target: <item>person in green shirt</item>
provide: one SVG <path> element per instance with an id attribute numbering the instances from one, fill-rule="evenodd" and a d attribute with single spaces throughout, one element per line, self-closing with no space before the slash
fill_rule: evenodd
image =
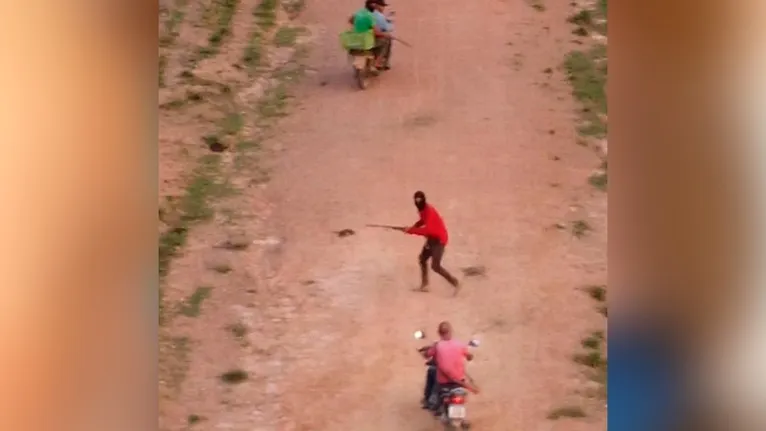
<path id="1" fill-rule="evenodd" d="M 349 22 L 352 26 L 355 33 L 365 33 L 369 32 L 373 34 L 375 39 L 375 44 L 371 50 L 376 58 L 375 65 L 377 69 L 383 68 L 384 58 L 380 55 L 386 51 L 386 47 L 391 43 L 391 34 L 377 27 L 374 11 L 382 11 L 387 5 L 386 0 L 365 0 L 365 6 L 350 17 Z"/>

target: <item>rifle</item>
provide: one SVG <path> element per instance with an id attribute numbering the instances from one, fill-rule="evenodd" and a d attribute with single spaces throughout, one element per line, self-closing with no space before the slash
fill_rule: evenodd
<path id="1" fill-rule="evenodd" d="M 391 36 L 391 39 L 400 43 L 403 44 L 403 45 L 411 48 L 412 46 L 411 44 L 397 37 Z"/>
<path id="2" fill-rule="evenodd" d="M 393 230 L 402 230 L 406 227 L 389 225 L 373 224 L 368 224 L 365 226 L 370 227 L 377 228 L 381 228 Z"/>

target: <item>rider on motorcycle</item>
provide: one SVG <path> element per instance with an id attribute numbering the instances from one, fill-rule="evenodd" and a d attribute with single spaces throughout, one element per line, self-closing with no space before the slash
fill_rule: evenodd
<path id="1" fill-rule="evenodd" d="M 452 338 L 452 328 L 449 322 L 444 321 L 439 324 L 438 329 L 440 340 L 426 349 L 421 349 L 421 355 L 436 367 L 429 366 L 423 400 L 424 407 L 437 410 L 441 401 L 438 396 L 435 405 L 428 402 L 432 394 L 440 394 L 442 390 L 457 386 L 462 387 L 474 393 L 478 393 L 479 389 L 465 376 L 465 360 L 473 360 L 473 355 L 468 349 L 467 345 Z"/>
<path id="2" fill-rule="evenodd" d="M 378 70 L 384 68 L 384 63 L 385 59 L 382 54 L 386 53 L 392 37 L 391 33 L 387 32 L 380 28 L 373 13 L 377 11 L 381 13 L 387 4 L 385 0 L 365 0 L 365 6 L 350 17 L 349 22 L 353 27 L 354 33 L 370 33 L 374 35 L 374 45 L 370 49 L 375 57 L 375 66 Z"/>

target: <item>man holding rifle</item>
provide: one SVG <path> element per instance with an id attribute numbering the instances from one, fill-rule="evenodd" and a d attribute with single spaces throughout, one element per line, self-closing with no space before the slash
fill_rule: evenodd
<path id="1" fill-rule="evenodd" d="M 419 256 L 419 263 L 421 271 L 421 282 L 420 291 L 427 292 L 429 283 L 427 262 L 431 259 L 431 269 L 444 278 L 455 288 L 455 294 L 459 292 L 460 282 L 444 268 L 441 263 L 448 240 L 448 233 L 444 221 L 434 207 L 426 202 L 426 197 L 423 191 L 417 191 L 412 198 L 421 218 L 411 227 L 405 227 L 385 226 L 390 228 L 414 235 L 424 236 L 426 240 Z"/>

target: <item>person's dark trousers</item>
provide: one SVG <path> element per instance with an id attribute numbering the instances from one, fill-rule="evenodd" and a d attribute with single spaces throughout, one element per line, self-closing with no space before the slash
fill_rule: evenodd
<path id="1" fill-rule="evenodd" d="M 436 368 L 433 366 L 427 366 L 427 373 L 425 383 L 423 398 L 424 402 L 424 406 L 430 407 L 432 402 L 432 396 L 434 392 L 436 381 Z"/>
<path id="2" fill-rule="evenodd" d="M 386 44 L 383 46 L 382 51 L 382 55 L 384 59 L 384 64 L 386 68 L 390 68 L 390 61 L 393 42 L 392 40 L 388 40 Z"/>
<path id="3" fill-rule="evenodd" d="M 381 38 L 375 37 L 375 45 L 372 51 L 375 56 L 377 61 L 383 60 L 384 64 L 388 61 L 387 56 L 390 51 L 391 40 L 387 38 Z"/>
<path id="4" fill-rule="evenodd" d="M 421 271 L 421 284 L 426 286 L 429 282 L 428 271 L 428 260 L 431 259 L 431 269 L 444 278 L 453 286 L 457 286 L 458 280 L 445 269 L 442 267 L 441 263 L 445 251 L 445 247 L 438 239 L 432 238 L 428 238 L 425 243 L 418 258 Z"/>

